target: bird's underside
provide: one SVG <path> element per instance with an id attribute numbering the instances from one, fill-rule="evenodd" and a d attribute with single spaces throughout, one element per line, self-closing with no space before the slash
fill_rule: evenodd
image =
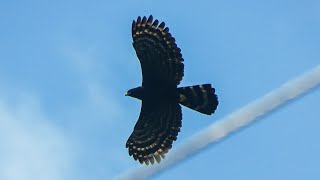
<path id="1" fill-rule="evenodd" d="M 142 104 L 139 118 L 126 144 L 129 151 L 129 155 L 141 163 L 152 164 L 156 161 L 159 163 L 172 146 L 173 141 L 175 141 L 182 125 L 182 116 L 180 104 L 199 112 L 209 115 L 214 113 L 218 105 L 218 100 L 213 87 L 209 84 L 198 85 L 179 88 L 177 87 L 182 79 L 184 74 L 184 66 L 180 48 L 177 47 L 175 40 L 169 32 L 163 21 L 160 25 L 158 20 L 153 21 L 153 17 L 149 15 L 149 18 L 144 17 L 140 17 L 132 23 L 132 28 L 133 46 L 139 59 L 141 65 L 143 81 L 142 86 L 129 90 L 126 95 L 142 100 Z"/>

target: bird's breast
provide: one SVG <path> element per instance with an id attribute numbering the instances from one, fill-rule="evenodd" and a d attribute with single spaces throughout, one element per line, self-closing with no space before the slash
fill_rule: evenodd
<path id="1" fill-rule="evenodd" d="M 177 88 L 159 87 L 154 87 L 152 88 L 146 88 L 145 90 L 146 98 L 149 99 L 157 100 L 162 101 L 176 101 L 178 99 Z"/>

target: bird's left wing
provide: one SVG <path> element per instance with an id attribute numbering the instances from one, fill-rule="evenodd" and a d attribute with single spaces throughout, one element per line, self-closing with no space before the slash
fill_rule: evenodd
<path id="1" fill-rule="evenodd" d="M 180 48 L 178 48 L 174 38 L 169 31 L 169 27 L 165 27 L 165 22 L 159 23 L 158 19 L 153 21 L 153 17 L 151 16 L 147 19 L 144 15 L 143 19 L 139 16 L 136 21 L 133 21 L 132 26 L 132 31 L 133 45 L 135 49 L 137 55 L 140 61 L 142 71 L 143 83 L 142 83 L 144 87 L 151 86 L 158 86 L 162 87 L 164 86 L 171 85 L 175 86 L 179 84 L 183 77 L 184 73 L 184 69 L 183 60 Z"/>
<path id="2" fill-rule="evenodd" d="M 150 102 L 142 101 L 142 105 L 140 115 L 132 133 L 127 142 L 126 145 L 129 151 L 129 155 L 133 157 L 135 160 L 139 160 L 140 164 L 144 163 L 148 165 L 149 163 L 153 164 L 155 160 L 159 163 L 164 156 L 172 146 L 173 141 L 175 141 L 182 125 L 181 122 L 182 118 L 181 107 L 177 102 L 163 102 L 155 104 L 154 102 Z"/>

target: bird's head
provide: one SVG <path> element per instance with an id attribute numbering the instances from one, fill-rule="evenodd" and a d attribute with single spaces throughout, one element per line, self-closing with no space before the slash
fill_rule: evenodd
<path id="1" fill-rule="evenodd" d="M 127 96 L 128 96 L 142 100 L 143 96 L 143 89 L 141 86 L 139 87 L 128 90 L 126 94 L 124 95 Z"/>

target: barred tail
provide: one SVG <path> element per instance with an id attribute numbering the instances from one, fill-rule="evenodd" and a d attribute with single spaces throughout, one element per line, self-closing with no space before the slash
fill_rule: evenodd
<path id="1" fill-rule="evenodd" d="M 217 95 L 215 93 L 215 89 L 211 87 L 211 84 L 202 84 L 204 85 L 199 85 L 184 87 L 178 88 L 179 98 L 179 103 L 187 107 L 202 113 L 209 115 L 213 114 L 217 108 L 219 102 L 218 101 Z"/>

